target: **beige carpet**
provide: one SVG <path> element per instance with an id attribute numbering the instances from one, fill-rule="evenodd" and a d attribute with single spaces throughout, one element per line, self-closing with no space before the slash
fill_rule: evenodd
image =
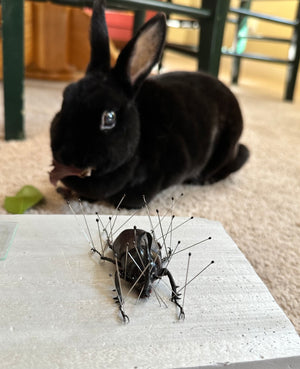
<path id="1" fill-rule="evenodd" d="M 182 191 L 185 195 L 176 207 L 175 214 L 182 216 L 197 216 L 220 221 L 228 232 L 244 253 L 268 287 L 274 297 L 300 333 L 300 109 L 299 100 L 293 104 L 281 102 L 280 93 L 275 94 L 272 86 L 266 86 L 265 90 L 258 89 L 254 84 L 247 84 L 234 89 L 241 104 L 245 121 L 245 128 L 242 140 L 251 149 L 251 159 L 243 169 L 224 181 L 210 186 L 201 187 L 195 186 L 175 186 L 158 195 L 151 203 L 151 209 L 162 208 L 169 205 L 171 196 L 178 196 Z M 51 159 L 49 145 L 49 122 L 60 104 L 63 84 L 32 81 L 26 81 L 26 120 L 27 140 L 20 142 L 3 142 L 3 120 L 1 111 L 0 136 L 0 213 L 6 213 L 2 206 L 5 195 L 14 195 L 24 184 L 33 184 L 45 195 L 45 201 L 27 213 L 70 213 L 69 208 L 48 181 Z M 106 204 L 84 204 L 86 211 L 92 213 L 96 210 L 100 213 L 108 214 L 112 212 L 112 208 Z"/>

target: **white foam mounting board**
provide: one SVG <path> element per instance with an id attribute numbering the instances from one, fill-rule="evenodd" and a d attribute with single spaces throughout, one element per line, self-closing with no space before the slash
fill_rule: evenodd
<path id="1" fill-rule="evenodd" d="M 113 300 L 114 277 L 115 267 L 108 262 L 100 263 L 97 256 L 89 253 L 90 246 L 78 224 L 84 224 L 83 218 L 70 215 L 2 215 L 0 222 L 18 222 L 18 227 L 6 259 L 0 261 L 0 365 L 1 369 L 58 368 L 219 368 L 225 366 L 231 368 L 300 369 L 300 340 L 292 325 L 236 245 L 224 230 L 220 223 L 197 218 L 190 221 L 172 233 L 172 247 L 180 240 L 182 248 L 211 236 L 210 240 L 174 256 L 169 267 L 177 284 L 183 286 L 186 276 L 187 253 L 191 250 L 189 277 L 193 276 L 212 260 L 216 261 L 187 287 L 184 306 L 187 319 L 178 322 L 178 310 L 169 300 L 168 279 L 164 277 L 166 283 L 160 282 L 156 289 L 165 300 L 168 307 L 160 306 L 154 294 L 150 298 L 137 301 L 134 294 L 126 298 L 125 309 L 130 319 L 129 325 L 122 323 L 117 306 Z M 123 228 L 138 227 L 150 231 L 149 219 L 145 217 L 128 218 L 120 215 L 114 227 L 115 231 L 127 219 L 128 223 Z M 89 215 L 87 219 L 95 243 L 100 249 L 95 216 Z M 164 231 L 169 227 L 170 217 L 163 220 Z M 174 218 L 173 227 L 183 222 L 184 218 Z M 102 220 L 106 224 L 109 216 L 102 216 Z M 154 232 L 160 237 L 160 231 L 158 226 Z M 123 295 L 128 290 L 123 283 Z M 157 218 L 153 218 L 153 224 L 157 224 Z"/>

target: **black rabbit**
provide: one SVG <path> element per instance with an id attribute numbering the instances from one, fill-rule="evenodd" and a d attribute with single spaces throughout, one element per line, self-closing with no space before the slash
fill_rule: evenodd
<path id="1" fill-rule="evenodd" d="M 62 108 L 53 119 L 51 126 L 51 144 L 54 168 L 50 174 L 51 183 L 56 184 L 59 179 L 66 187 L 85 199 L 94 200 L 107 200 L 115 204 L 126 194 L 122 206 L 129 208 L 137 208 L 143 205 L 142 194 L 149 201 L 155 194 L 171 185 L 181 183 L 212 183 L 224 178 L 241 167 L 249 156 L 248 148 L 238 143 L 243 127 L 241 112 L 237 100 L 230 90 L 216 78 L 200 72 L 174 72 L 146 78 L 155 64 L 159 61 L 164 46 L 166 30 L 165 14 L 158 14 L 145 24 L 121 52 L 114 68 L 110 68 L 109 42 L 105 16 L 104 1 L 95 0 L 91 24 L 91 59 L 84 77 L 80 80 L 67 86 L 64 92 Z"/>

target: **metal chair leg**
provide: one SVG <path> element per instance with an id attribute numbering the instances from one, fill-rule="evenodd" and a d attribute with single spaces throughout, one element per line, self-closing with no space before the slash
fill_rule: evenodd
<path id="1" fill-rule="evenodd" d="M 137 34 L 136 33 L 139 29 L 144 23 L 145 21 L 146 11 L 144 10 L 137 10 L 136 12 L 135 10 L 134 23 L 133 30 L 133 34 Z"/>
<path id="2" fill-rule="evenodd" d="M 5 140 L 16 139 L 23 139 L 25 135 L 24 130 L 23 94 L 24 68 L 24 0 L 2 0 L 2 17 L 3 23 L 2 27 L 3 37 L 3 72 L 5 123 Z"/>
<path id="3" fill-rule="evenodd" d="M 240 30 L 247 26 L 247 16 L 239 15 L 238 17 L 237 26 L 234 43 L 235 47 L 234 45 L 235 52 L 239 52 L 238 50 L 238 46 L 240 39 Z M 240 57 L 233 57 L 232 68 L 231 78 L 231 82 L 234 84 L 238 84 L 239 74 L 240 73 L 241 59 Z M 251 0 L 241 0 L 240 4 L 240 8 L 250 10 Z"/>
<path id="4" fill-rule="evenodd" d="M 207 19 L 201 20 L 201 30 L 199 39 L 198 54 L 198 69 L 205 71 L 217 77 L 218 76 L 223 38 L 224 28 L 230 0 L 202 0 L 202 7 L 205 9 L 210 9 L 213 16 Z"/>
<path id="5" fill-rule="evenodd" d="M 294 54 L 292 57 L 293 61 L 288 66 L 287 77 L 285 91 L 284 99 L 288 101 L 292 101 L 293 99 L 296 82 L 298 69 L 300 60 L 300 24 L 298 24 L 294 29 L 292 40 L 290 48 L 290 52 Z M 296 19 L 300 20 L 300 3 L 299 3 L 297 12 Z"/>

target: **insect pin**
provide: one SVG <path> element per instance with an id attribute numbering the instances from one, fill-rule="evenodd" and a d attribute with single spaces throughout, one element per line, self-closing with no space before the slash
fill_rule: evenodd
<path id="1" fill-rule="evenodd" d="M 177 251 L 181 243 L 179 240 L 173 250 L 171 246 L 173 230 L 193 219 L 193 217 L 191 217 L 175 227 L 173 227 L 174 214 L 170 219 L 170 224 L 164 233 L 162 226 L 162 220 L 158 210 L 156 210 L 158 222 L 154 227 L 150 214 L 148 206 L 145 200 L 145 204 L 151 228 L 150 232 L 135 227 L 122 230 L 117 237 L 113 240 L 115 234 L 132 218 L 134 214 L 126 220 L 126 222 L 115 231 L 113 229 L 116 222 L 116 218 L 109 217 L 108 225 L 104 225 L 98 213 L 96 218 L 101 248 L 101 252 L 95 247 L 82 206 L 80 199 L 79 201 L 88 232 L 87 237 L 91 246 L 91 251 L 99 255 L 100 260 L 107 261 L 115 265 L 114 283 L 117 295 L 114 299 L 119 306 L 119 311 L 125 324 L 129 322 L 129 318 L 125 311 L 125 300 L 123 294 L 121 280 L 128 282 L 130 286 L 127 296 L 134 288 L 138 293 L 138 299 L 148 297 L 154 292 L 157 299 L 163 301 L 162 297 L 158 293 L 157 288 L 158 284 L 163 277 L 168 277 L 171 289 L 171 301 L 176 305 L 179 310 L 178 319 L 182 321 L 185 317 L 184 307 L 184 301 L 187 285 L 189 284 L 214 262 L 213 261 L 204 268 L 190 280 L 187 280 L 189 264 L 191 253 L 189 255 L 186 277 L 184 286 L 179 290 L 171 273 L 168 268 L 169 263 L 174 255 L 193 247 L 210 239 L 209 237 L 194 244 Z M 109 257 L 105 255 L 105 250 L 110 248 L 114 257 Z M 161 235 L 157 238 L 154 231 L 158 227 Z M 105 236 L 107 240 L 103 240 L 101 233 L 100 225 Z M 167 246 L 167 235 L 170 239 L 170 247 Z M 182 289 L 183 291 L 183 300 L 182 305 L 180 302 Z M 74 215 L 75 213 L 69 202 L 68 204 Z M 158 281 L 157 285 L 154 281 Z"/>

